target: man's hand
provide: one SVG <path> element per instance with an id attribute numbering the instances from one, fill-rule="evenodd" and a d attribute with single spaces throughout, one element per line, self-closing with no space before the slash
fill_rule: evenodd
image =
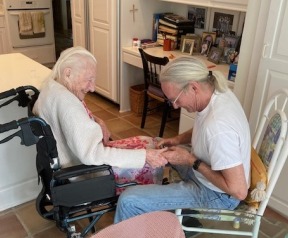
<path id="1" fill-rule="evenodd" d="M 158 149 L 160 150 L 154 149 L 147 149 L 146 152 L 146 162 L 153 168 L 161 167 L 166 165 L 168 162 L 162 154 L 163 152 L 167 151 L 167 148 L 163 148 L 165 149 Z"/>
<path id="2" fill-rule="evenodd" d="M 196 159 L 195 157 L 186 150 L 182 148 L 174 146 L 170 147 L 169 148 L 165 153 L 164 151 L 163 155 L 167 160 L 170 164 L 175 165 L 187 165 L 190 167 L 192 167 Z"/>
<path id="3" fill-rule="evenodd" d="M 179 136 L 178 138 L 177 136 L 175 137 L 169 138 L 160 140 L 157 144 L 156 147 L 157 148 L 161 148 L 174 146 L 180 144 Z"/>

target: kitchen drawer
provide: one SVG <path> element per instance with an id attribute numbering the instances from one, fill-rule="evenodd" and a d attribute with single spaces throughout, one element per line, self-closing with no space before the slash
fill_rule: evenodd
<path id="1" fill-rule="evenodd" d="M 187 110 L 183 108 L 181 108 L 181 116 L 182 114 L 186 115 L 186 116 L 194 119 L 195 117 L 195 113 L 194 112 L 192 113 L 187 112 Z"/>
<path id="2" fill-rule="evenodd" d="M 137 67 L 139 68 L 143 68 L 142 61 L 141 56 L 140 58 L 140 53 L 139 56 L 137 56 L 130 54 L 126 52 L 123 52 L 123 62 L 124 62 Z"/>
<path id="3" fill-rule="evenodd" d="M 4 16 L 0 16 L 0 28 L 4 28 L 5 26 L 5 21 Z"/>
<path id="4" fill-rule="evenodd" d="M 180 117 L 179 130 L 179 134 L 180 134 L 187 131 L 193 127 L 194 123 L 194 118 L 189 117 L 183 114 L 182 113 Z"/>

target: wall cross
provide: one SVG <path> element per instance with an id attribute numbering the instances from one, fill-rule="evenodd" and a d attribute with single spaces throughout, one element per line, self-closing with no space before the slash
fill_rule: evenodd
<path id="1" fill-rule="evenodd" d="M 133 13 L 133 22 L 135 22 L 135 12 L 139 10 L 137 8 L 136 10 L 134 3 L 133 6 L 131 10 L 129 11 Z"/>

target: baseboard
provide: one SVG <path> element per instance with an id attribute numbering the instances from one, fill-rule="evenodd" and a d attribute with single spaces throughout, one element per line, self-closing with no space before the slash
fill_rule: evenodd
<path id="1" fill-rule="evenodd" d="M 280 214 L 284 217 L 288 219 L 288 206 L 287 202 L 284 201 L 272 195 L 269 200 L 268 206 L 272 208 L 272 209 Z"/>
<path id="2" fill-rule="evenodd" d="M 42 187 L 41 183 L 38 186 L 38 179 L 36 178 L 31 180 L 30 180 L 2 190 L 0 192 L 0 202 L 1 200 L 0 207 L 0 211 L 6 210 L 7 209 L 24 203 L 32 200 L 36 198 L 40 192 Z"/>

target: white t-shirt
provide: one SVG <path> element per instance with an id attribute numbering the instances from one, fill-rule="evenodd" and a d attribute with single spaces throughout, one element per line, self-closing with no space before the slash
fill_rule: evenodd
<path id="1" fill-rule="evenodd" d="M 203 111 L 196 113 L 195 122 L 193 129 L 191 144 L 192 144 L 192 153 L 199 159 L 211 166 L 211 170 L 222 170 L 235 167 L 243 163 L 247 184 L 249 184 L 251 143 L 249 125 L 245 114 L 241 105 L 231 90 L 228 90 L 224 93 L 214 92 L 208 105 Z M 196 177 L 207 187 L 215 191 L 223 192 L 206 179 L 201 173 L 195 171 Z"/>

